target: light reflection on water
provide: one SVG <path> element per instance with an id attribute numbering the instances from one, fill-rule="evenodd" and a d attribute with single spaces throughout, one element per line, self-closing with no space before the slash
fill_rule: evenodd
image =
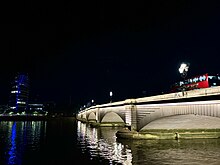
<path id="1" fill-rule="evenodd" d="M 91 158 L 94 158 L 98 156 L 109 160 L 110 164 L 130 164 L 134 165 L 155 164 L 173 164 L 208 165 L 206 164 L 219 165 L 220 163 L 220 139 L 206 139 L 172 140 L 121 140 L 116 138 L 115 134 L 119 128 L 111 128 L 107 127 L 97 128 L 91 128 L 85 124 L 78 122 L 78 141 L 82 147 L 83 151 L 89 151 Z"/>
<path id="2" fill-rule="evenodd" d="M 14 121 L 11 131 L 11 136 L 10 138 L 11 146 L 8 153 L 9 157 L 8 159 L 8 163 L 9 165 L 18 164 L 20 165 L 21 164 L 19 160 L 16 160 L 17 156 L 16 158 L 16 144 L 15 140 L 16 136 L 16 124 Z"/>
<path id="3" fill-rule="evenodd" d="M 20 121 L 14 122 L 8 121 L 4 122 L 0 121 L 0 165 L 48 165 L 77 164 L 76 162 L 80 162 L 79 164 L 123 164 L 128 165 L 171 164 L 177 164 L 204 165 L 208 164 L 213 165 L 220 165 L 220 139 L 206 139 L 184 140 L 121 140 L 116 138 L 115 134 L 120 128 L 105 127 L 97 128 L 92 128 L 88 125 L 72 119 L 57 119 L 59 120 L 45 121 L 28 121 L 24 122 Z"/>
<path id="4" fill-rule="evenodd" d="M 78 138 L 78 142 L 82 149 L 82 152 L 86 152 L 86 151 L 90 153 L 91 159 L 98 157 L 109 160 L 110 165 L 111 164 L 131 164 L 132 157 L 130 148 L 126 148 L 120 143 L 116 142 L 116 138 L 115 133 L 119 130 L 110 127 L 94 128 L 92 128 L 80 122 L 78 122 L 77 130 Z"/>
<path id="5" fill-rule="evenodd" d="M 205 165 L 209 164 L 216 165 L 220 165 L 220 139 L 190 139 L 188 140 L 178 140 L 180 141 L 174 140 L 137 140 L 133 141 L 125 140 L 121 141 L 121 143 L 131 148 L 133 157 L 132 162 L 133 165 L 142 164 L 176 164 Z"/>
<path id="6" fill-rule="evenodd" d="M 1 156 L 0 160 L 0 164 L 17 165 L 21 165 L 25 163 L 24 156 L 28 151 L 33 150 L 39 150 L 40 146 L 41 133 L 42 129 L 44 132 L 46 129 L 46 123 L 42 121 L 25 121 L 27 122 L 21 121 L 2 121 L 0 124 L 1 131 L 0 132 L 0 137 L 1 143 L 0 141 L 1 153 L 0 151 Z"/>

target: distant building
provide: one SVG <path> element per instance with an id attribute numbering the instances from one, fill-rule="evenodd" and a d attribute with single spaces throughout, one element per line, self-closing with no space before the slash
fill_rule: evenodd
<path id="1" fill-rule="evenodd" d="M 32 111 L 43 111 L 44 109 L 44 104 L 36 103 L 32 103 L 34 104 L 29 104 L 29 110 Z"/>
<path id="2" fill-rule="evenodd" d="M 9 106 L 12 111 L 16 113 L 22 112 L 26 111 L 25 112 L 29 109 L 28 105 L 29 97 L 29 79 L 27 74 L 20 74 L 20 73 L 16 75 L 14 80 L 11 83 L 11 89 L 9 99 Z"/>

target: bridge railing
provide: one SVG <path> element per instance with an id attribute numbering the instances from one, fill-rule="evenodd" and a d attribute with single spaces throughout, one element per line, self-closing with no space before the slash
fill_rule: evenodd
<path id="1" fill-rule="evenodd" d="M 220 96 L 220 86 L 215 86 L 217 87 L 206 88 L 193 90 L 189 91 L 180 92 L 165 94 L 161 95 L 149 96 L 151 97 L 137 98 L 136 101 L 137 103 L 146 102 L 155 101 L 166 100 L 175 99 L 186 98 L 202 96 L 214 95 L 218 95 L 219 94 Z"/>
<path id="2" fill-rule="evenodd" d="M 133 104 L 138 103 L 155 101 L 166 100 L 177 99 L 195 97 L 205 96 L 214 95 L 220 95 L 220 86 L 216 86 L 216 87 L 207 88 L 199 89 L 188 91 L 181 92 L 171 93 L 159 95 L 145 97 L 141 98 L 131 99 L 127 99 L 123 101 L 121 101 L 109 103 L 98 105 L 92 106 L 85 109 L 79 112 L 80 113 L 82 113 L 86 111 L 98 108 L 112 107 L 117 106 Z"/>

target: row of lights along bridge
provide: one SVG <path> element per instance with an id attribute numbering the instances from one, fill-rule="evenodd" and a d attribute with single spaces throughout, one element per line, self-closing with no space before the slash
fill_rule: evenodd
<path id="1" fill-rule="evenodd" d="M 179 72 L 181 75 L 181 76 L 185 81 L 185 79 L 187 75 L 188 70 L 190 65 L 189 63 L 183 63 L 180 65 Z M 80 110 L 82 110 L 91 106 L 94 106 L 95 104 L 94 100 L 92 98 L 91 102 L 89 102 L 85 105 L 81 107 L 80 106 Z M 110 103 L 112 103 L 113 92 L 111 90 L 109 93 L 110 99 Z M 186 91 L 185 90 L 185 86 L 183 84 L 182 88 L 182 92 Z"/>
<path id="2" fill-rule="evenodd" d="M 92 99 L 91 101 L 81 107 L 80 106 L 80 110 L 82 110 L 91 106 L 94 106 L 95 105 L 95 101 Z M 110 99 L 110 103 L 112 103 L 113 92 L 111 90 L 109 93 Z"/>

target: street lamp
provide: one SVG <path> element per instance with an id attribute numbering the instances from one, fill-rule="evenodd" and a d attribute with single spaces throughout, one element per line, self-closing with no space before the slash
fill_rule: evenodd
<path id="1" fill-rule="evenodd" d="M 111 91 L 110 91 L 110 104 L 112 101 L 113 92 Z"/>
<path id="2" fill-rule="evenodd" d="M 94 100 L 92 98 L 91 103 L 92 107 L 94 104 Z"/>
<path id="3" fill-rule="evenodd" d="M 187 75 L 187 74 L 189 67 L 189 63 L 182 63 L 180 66 L 179 71 L 182 77 L 185 79 L 185 78 Z"/>
<path id="4" fill-rule="evenodd" d="M 182 92 L 184 96 L 184 91 L 186 90 L 185 83 L 185 78 L 186 78 L 189 67 L 190 64 L 188 63 L 182 63 L 180 66 L 179 71 L 181 75 L 182 79 L 183 77 L 183 81 Z"/>

